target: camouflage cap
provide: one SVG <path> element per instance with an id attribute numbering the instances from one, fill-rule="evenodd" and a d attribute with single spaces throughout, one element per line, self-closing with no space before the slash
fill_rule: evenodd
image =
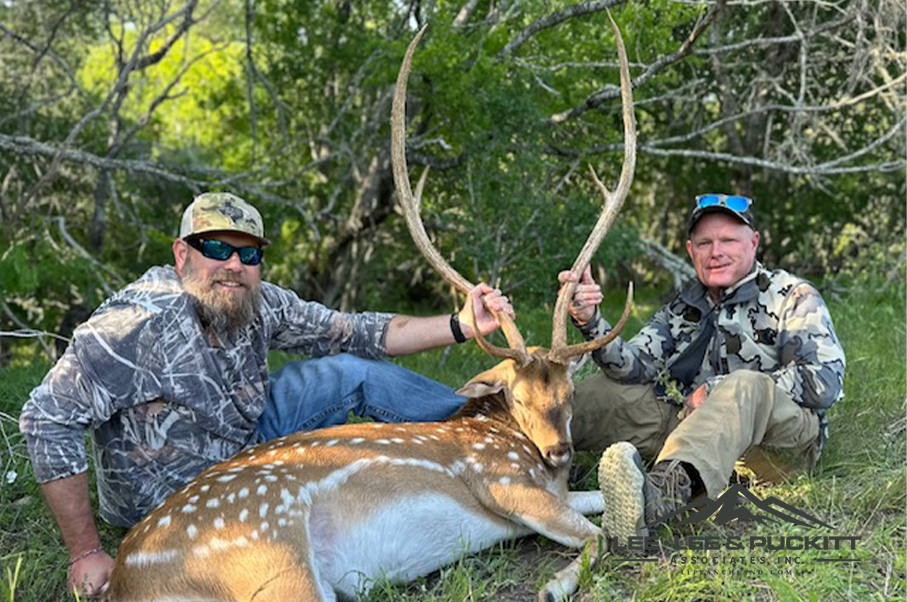
<path id="1" fill-rule="evenodd" d="M 201 233 L 219 231 L 231 231 L 247 234 L 257 239 L 264 246 L 270 244 L 269 240 L 264 237 L 264 228 L 262 218 L 258 210 L 241 198 L 230 193 L 205 193 L 196 197 L 183 213 L 180 230 L 180 238 L 184 238 Z"/>

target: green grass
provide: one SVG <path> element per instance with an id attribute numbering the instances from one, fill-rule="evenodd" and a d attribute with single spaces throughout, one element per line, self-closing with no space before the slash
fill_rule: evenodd
<path id="1" fill-rule="evenodd" d="M 856 552 L 830 552 L 860 559 L 856 564 L 816 563 L 816 551 L 801 553 L 804 564 L 792 574 L 755 577 L 690 575 L 668 560 L 652 563 L 627 563 L 606 557 L 601 567 L 584 578 L 585 587 L 575 599 L 690 602 L 734 599 L 744 601 L 905 600 L 905 526 L 905 488 L 907 374 L 905 370 L 905 284 L 883 286 L 864 283 L 837 297 L 826 296 L 847 355 L 846 398 L 831 410 L 831 440 L 815 472 L 788 483 L 754 490 L 762 497 L 771 494 L 833 525 L 835 533 L 861 536 Z M 30 390 L 41 381 L 47 365 L 0 369 L 0 602 L 46 602 L 66 599 L 65 582 L 66 553 L 31 473 L 15 420 Z M 458 602 L 465 600 L 532 600 L 535 589 L 576 554 L 542 538 L 531 536 L 458 561 L 436 574 L 406 586 L 378 585 L 368 597 L 371 602 L 407 600 Z M 401 360 L 404 365 L 453 386 L 459 386 L 494 362 L 469 343 L 446 351 L 438 350 Z M 550 308 L 522 312 L 517 319 L 529 344 L 547 344 L 550 339 Z M 581 453 L 577 459 L 582 477 L 576 488 L 595 488 L 595 456 Z M 634 333 L 658 305 L 658 299 L 642 297 L 627 332 Z M 102 537 L 109 550 L 114 550 L 123 530 L 102 527 Z M 722 528 L 706 522 L 699 530 L 680 534 L 727 534 Z M 785 533 L 778 527 L 759 526 L 745 536 Z M 608 298 L 608 305 L 615 315 L 622 304 L 619 291 Z M 764 554 L 773 562 L 790 553 L 773 552 Z M 687 557 L 716 557 L 716 553 L 687 553 Z M 583 369 L 581 376 L 595 373 L 592 366 Z"/>

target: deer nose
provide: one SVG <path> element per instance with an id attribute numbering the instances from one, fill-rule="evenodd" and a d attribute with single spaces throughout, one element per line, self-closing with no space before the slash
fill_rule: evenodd
<path id="1" fill-rule="evenodd" d="M 562 442 L 557 445 L 546 448 L 544 452 L 544 458 L 546 463 L 553 468 L 561 468 L 567 466 L 572 459 L 573 451 L 572 444 L 568 442 Z"/>

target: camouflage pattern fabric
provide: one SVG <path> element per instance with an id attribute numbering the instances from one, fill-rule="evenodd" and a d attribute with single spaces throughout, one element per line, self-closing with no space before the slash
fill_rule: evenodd
<path id="1" fill-rule="evenodd" d="M 264 236 L 263 220 L 257 209 L 238 196 L 228 193 L 205 193 L 196 197 L 183 213 L 180 230 L 180 238 L 185 238 L 192 235 L 218 231 L 232 231 L 246 233 L 258 239 L 262 244 L 266 245 L 270 243 Z"/>
<path id="2" fill-rule="evenodd" d="M 710 392 L 726 376 L 736 370 L 746 369 L 769 374 L 778 386 L 800 405 L 815 411 L 820 421 L 820 452 L 828 436 L 827 408 L 843 396 L 845 357 L 826 306 L 818 291 L 810 284 L 782 270 L 770 271 L 757 262 L 750 274 L 733 287 L 725 290 L 718 303 L 713 302 L 706 289 L 698 280 L 692 280 L 675 299 L 657 311 L 648 324 L 629 341 L 618 339 L 593 354 L 593 358 L 609 378 L 622 383 L 654 383 L 658 393 L 663 393 L 666 376 L 678 383 L 684 397 L 704 383 Z M 610 332 L 612 326 L 598 314 L 579 329 L 587 340 Z"/>
<path id="3" fill-rule="evenodd" d="M 385 333 L 393 314 L 368 313 L 344 314 L 298 298 L 297 294 L 268 283 L 261 283 L 262 301 L 258 316 L 245 328 L 228 335 L 203 330 L 190 297 L 183 290 L 177 274 L 171 267 L 156 267 L 106 301 L 90 319 L 76 329 L 70 346 L 25 403 L 20 419 L 37 481 L 41 483 L 85 472 L 87 468 L 84 432 L 90 428 L 94 445 L 101 516 L 111 524 L 131 526 L 170 494 L 208 467 L 230 457 L 247 446 L 258 442 L 257 421 L 265 406 L 268 384 L 267 352 L 273 348 L 318 357 L 346 351 L 367 358 L 386 358 Z"/>

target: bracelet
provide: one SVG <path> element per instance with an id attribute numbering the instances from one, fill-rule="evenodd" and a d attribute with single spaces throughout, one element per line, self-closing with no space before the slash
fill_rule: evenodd
<path id="1" fill-rule="evenodd" d="M 83 553 L 74 559 L 70 561 L 68 566 L 71 567 L 76 563 L 90 556 L 104 551 L 104 547 L 98 547 L 87 551 Z"/>
<path id="2" fill-rule="evenodd" d="M 457 313 L 453 313 L 450 317 L 450 328 L 454 337 L 455 341 L 459 344 L 463 343 L 467 341 L 467 339 L 462 330 L 460 324 L 459 318 Z"/>

